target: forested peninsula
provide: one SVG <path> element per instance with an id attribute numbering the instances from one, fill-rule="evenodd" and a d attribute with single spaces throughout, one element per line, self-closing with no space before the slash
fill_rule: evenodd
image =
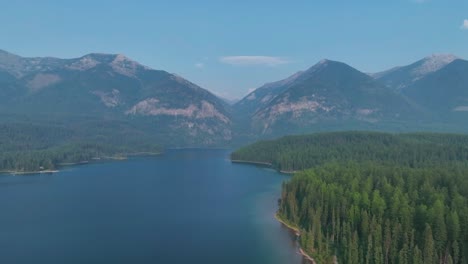
<path id="1" fill-rule="evenodd" d="M 283 184 L 277 217 L 300 230 L 300 244 L 304 251 L 319 263 L 332 263 L 336 260 L 340 263 L 409 263 L 468 263 L 468 135 L 422 133 L 406 134 L 392 134 L 372 132 L 335 132 L 300 136 L 289 136 L 276 140 L 259 142 L 235 151 L 230 157 L 235 160 L 269 163 L 278 170 L 298 171 L 291 180 Z"/>
<path id="2" fill-rule="evenodd" d="M 133 131 L 128 131 L 116 126 L 95 125 L 91 129 L 88 125 L 85 130 L 75 129 L 65 126 L 46 126 L 38 124 L 20 123 L 6 123 L 0 125 L 0 173 L 16 173 L 20 174 L 53 171 L 61 166 L 66 165 L 85 163 L 95 160 L 110 159 L 121 159 L 131 155 L 157 154 L 162 152 L 162 146 L 151 143 L 155 141 L 144 135 L 137 136 Z M 117 132 L 109 133 L 110 129 Z"/>

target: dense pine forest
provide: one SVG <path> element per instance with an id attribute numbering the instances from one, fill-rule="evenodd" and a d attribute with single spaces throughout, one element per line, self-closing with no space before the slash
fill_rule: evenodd
<path id="1" fill-rule="evenodd" d="M 154 140 L 144 135 L 140 135 L 127 129 L 123 129 L 117 124 L 110 124 L 102 123 L 98 125 L 82 127 L 84 128 L 68 126 L 61 124 L 45 126 L 37 123 L 4 123 L 0 125 L 0 172 L 30 172 L 44 170 L 53 170 L 62 165 L 69 163 L 77 163 L 90 161 L 94 159 L 119 158 L 138 153 L 158 153 L 163 150 L 159 145 L 153 144 Z"/>
<path id="2" fill-rule="evenodd" d="M 288 182 L 284 183 L 278 215 L 281 219 L 301 230 L 300 242 L 303 249 L 320 263 L 332 263 L 336 260 L 340 263 L 444 263 L 468 263 L 468 136 L 436 134 L 391 134 L 367 132 L 340 132 L 287 137 L 274 141 L 263 141 L 241 149 L 232 154 L 232 160 L 240 160 L 272 163 L 276 169 L 300 171 Z"/>
<path id="3" fill-rule="evenodd" d="M 402 166 L 417 167 L 450 161 L 463 161 L 468 160 L 468 136 L 452 134 L 417 133 L 409 134 L 392 134 L 376 132 L 331 132 L 297 136 L 287 136 L 277 140 L 261 141 L 239 149 L 231 154 L 231 160 L 271 163 L 274 168 L 284 171 L 292 171 L 301 170 L 331 162 L 364 161 L 373 161 L 384 164 L 397 164 Z"/>

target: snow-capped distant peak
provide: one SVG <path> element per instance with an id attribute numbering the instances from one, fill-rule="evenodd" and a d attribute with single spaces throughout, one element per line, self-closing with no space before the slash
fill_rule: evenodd
<path id="1" fill-rule="evenodd" d="M 439 70 L 454 61 L 455 60 L 459 58 L 451 54 L 434 54 L 432 55 L 427 57 L 423 59 L 421 65 L 415 69 L 414 68 L 413 74 L 416 78 L 420 77 L 429 73 L 431 73 Z"/>

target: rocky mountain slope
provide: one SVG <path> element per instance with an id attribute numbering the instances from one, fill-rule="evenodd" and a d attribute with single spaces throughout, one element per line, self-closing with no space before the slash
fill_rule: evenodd
<path id="1" fill-rule="evenodd" d="M 257 89 L 232 106 L 208 91 L 174 74 L 149 68 L 120 54 L 101 54 L 95 53 L 72 59 L 44 58 L 25 58 L 0 50 L 0 123 L 22 122 L 20 126 L 26 126 L 30 123 L 60 128 L 67 132 L 66 139 L 83 138 L 114 138 L 110 142 L 129 141 L 133 138 L 143 139 L 172 147 L 226 146 L 268 137 L 328 130 L 374 130 L 407 131 L 423 130 L 464 131 L 468 110 L 468 62 L 451 55 L 434 55 L 409 65 L 374 74 L 365 74 L 342 62 L 323 60 L 310 68 L 279 81 L 268 83 Z"/>
<path id="2" fill-rule="evenodd" d="M 314 66 L 287 79 L 275 83 L 274 89 L 262 87 L 253 92 L 240 102 L 244 102 L 254 95 L 260 94 L 268 99 L 262 104 L 258 103 L 258 108 L 251 112 L 251 123 L 254 130 L 266 134 L 282 134 L 321 129 L 328 125 L 345 125 L 353 123 L 358 124 L 376 124 L 391 120 L 398 120 L 409 117 L 413 111 L 409 103 L 401 96 L 387 88 L 382 84 L 365 74 L 343 63 L 329 60 L 323 60 Z M 235 107 L 244 107 L 240 103 Z"/>
<path id="3" fill-rule="evenodd" d="M 142 130 L 150 129 L 152 134 L 159 134 L 162 140 L 178 142 L 183 145 L 222 145 L 231 140 L 231 120 L 227 104 L 209 92 L 177 75 L 144 66 L 120 54 L 90 54 L 74 59 L 40 58 L 25 58 L 0 50 L 0 110 L 2 114 L 22 114 L 39 118 L 57 117 L 57 119 L 74 117 L 91 118 L 104 118 L 131 121 L 136 125 L 142 124 Z"/>
<path id="4" fill-rule="evenodd" d="M 240 114 L 243 114 L 247 116 L 252 116 L 257 111 L 261 108 L 269 103 L 279 94 L 283 92 L 296 80 L 301 77 L 304 72 L 301 71 L 285 79 L 279 81 L 268 83 L 256 89 L 250 93 L 238 102 L 235 105 Z"/>

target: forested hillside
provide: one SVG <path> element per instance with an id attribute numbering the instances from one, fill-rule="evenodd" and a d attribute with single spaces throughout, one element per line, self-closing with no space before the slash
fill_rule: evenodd
<path id="1" fill-rule="evenodd" d="M 97 120 L 98 124 L 86 124 L 92 130 L 111 119 L 124 123 L 144 134 L 151 134 L 157 143 L 172 147 L 207 146 L 213 147 L 227 144 L 232 138 L 229 106 L 210 92 L 179 76 L 162 70 L 151 69 L 121 54 L 91 53 L 78 58 L 66 59 L 47 57 L 23 57 L 0 50 L 0 124 L 4 123 L 4 118 L 16 117 L 15 122 L 23 121 L 23 117 L 34 121 L 41 120 L 44 125 L 53 126 L 55 122 L 65 122 L 74 119 L 82 124 L 90 119 Z M 113 136 L 114 130 L 109 130 L 106 135 Z"/>
<path id="2" fill-rule="evenodd" d="M 329 133 L 319 133 L 310 135 L 292 136 L 287 136 L 277 140 L 261 141 L 235 151 L 230 155 L 233 160 L 249 161 L 271 163 L 275 169 L 286 171 L 293 171 L 305 169 L 330 162 L 365 161 L 372 161 L 384 164 L 394 164 L 414 167 L 450 161 L 468 161 L 468 136 L 451 134 L 416 133 L 410 134 L 394 134 L 375 132 L 331 132 Z"/>
<path id="3" fill-rule="evenodd" d="M 28 172 L 44 170 L 53 170 L 65 163 L 77 163 L 89 161 L 93 159 L 124 157 L 133 153 L 158 153 L 162 151 L 160 145 L 154 144 L 155 139 L 148 135 L 131 129 L 130 127 L 119 122 L 101 122 L 93 126 L 80 126 L 81 122 L 74 125 L 58 123 L 46 126 L 39 123 L 13 122 L 0 124 L 0 172 Z"/>
<path id="4" fill-rule="evenodd" d="M 301 170 L 288 182 L 284 183 L 278 215 L 281 219 L 301 230 L 300 242 L 303 249 L 320 263 L 333 263 L 335 255 L 339 263 L 468 263 L 468 136 L 433 134 L 408 134 L 396 135 L 380 133 L 344 132 L 291 137 L 257 143 L 233 153 L 231 158 L 244 160 L 273 163 L 276 168 L 286 170 Z"/>

